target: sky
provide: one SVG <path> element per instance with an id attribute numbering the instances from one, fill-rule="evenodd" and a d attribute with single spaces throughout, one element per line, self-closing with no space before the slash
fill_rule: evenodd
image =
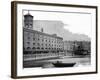
<path id="1" fill-rule="evenodd" d="M 48 24 L 48 28 L 45 28 L 44 26 L 45 31 L 49 32 L 47 33 L 52 33 L 52 31 L 57 32 L 59 36 L 61 36 L 65 33 L 60 32 L 62 33 L 60 33 L 58 29 L 61 29 L 60 31 L 63 31 L 67 33 L 69 32 L 73 34 L 79 34 L 86 35 L 91 38 L 92 34 L 91 36 L 91 14 L 89 13 L 80 13 L 66 12 L 51 12 L 37 11 L 29 11 L 30 14 L 34 16 L 34 19 L 32 19 L 36 22 L 37 20 L 39 22 L 37 23 L 38 25 L 41 24 L 40 25 L 44 24 Z M 24 11 L 23 15 L 24 13 L 24 15 L 28 13 L 28 11 Z M 41 22 L 40 24 L 39 21 Z M 55 29 L 56 27 L 56 31 Z M 57 31 L 58 30 L 58 33 Z"/>

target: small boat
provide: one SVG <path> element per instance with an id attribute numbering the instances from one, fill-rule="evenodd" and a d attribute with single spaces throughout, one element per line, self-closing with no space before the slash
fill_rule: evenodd
<path id="1" fill-rule="evenodd" d="M 56 67 L 72 67 L 77 63 L 63 63 L 59 61 L 55 62 L 57 63 L 51 63 Z"/>

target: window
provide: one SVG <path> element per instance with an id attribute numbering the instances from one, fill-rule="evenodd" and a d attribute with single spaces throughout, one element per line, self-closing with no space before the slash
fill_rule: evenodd
<path id="1" fill-rule="evenodd" d="M 32 24 L 29 25 L 32 27 Z"/>
<path id="2" fill-rule="evenodd" d="M 35 45 L 35 43 L 32 44 Z"/>
<path id="3" fill-rule="evenodd" d="M 27 47 L 27 49 L 32 49 L 29 47 Z"/>
<path id="4" fill-rule="evenodd" d="M 37 47 L 37 49 L 40 49 L 40 47 Z"/>
<path id="5" fill-rule="evenodd" d="M 39 37 L 38 40 L 40 40 Z"/>
<path id="6" fill-rule="evenodd" d="M 32 39 L 35 40 L 35 38 Z"/>
<path id="7" fill-rule="evenodd" d="M 30 42 L 27 42 L 27 44 L 30 44 Z"/>
<path id="8" fill-rule="evenodd" d="M 42 46 L 44 45 L 42 44 L 41 44 Z"/>
<path id="9" fill-rule="evenodd" d="M 43 47 L 40 49 L 45 49 Z"/>

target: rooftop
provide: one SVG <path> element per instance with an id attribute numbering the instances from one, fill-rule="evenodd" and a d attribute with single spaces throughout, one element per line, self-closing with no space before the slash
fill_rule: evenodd
<path id="1" fill-rule="evenodd" d="M 24 17 L 30 17 L 28 16 L 33 17 L 30 13 L 26 13 L 28 14 L 24 15 Z"/>
<path id="2" fill-rule="evenodd" d="M 35 33 L 48 36 L 51 37 L 57 38 L 63 40 L 63 38 L 58 36 L 54 34 L 51 35 L 49 34 L 38 31 L 25 28 L 23 28 L 23 30 L 31 33 Z"/>

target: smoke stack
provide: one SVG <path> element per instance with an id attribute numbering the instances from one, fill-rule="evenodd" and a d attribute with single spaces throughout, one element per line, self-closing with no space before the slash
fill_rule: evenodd
<path id="1" fill-rule="evenodd" d="M 43 32 L 43 28 L 41 28 L 41 32 Z"/>

